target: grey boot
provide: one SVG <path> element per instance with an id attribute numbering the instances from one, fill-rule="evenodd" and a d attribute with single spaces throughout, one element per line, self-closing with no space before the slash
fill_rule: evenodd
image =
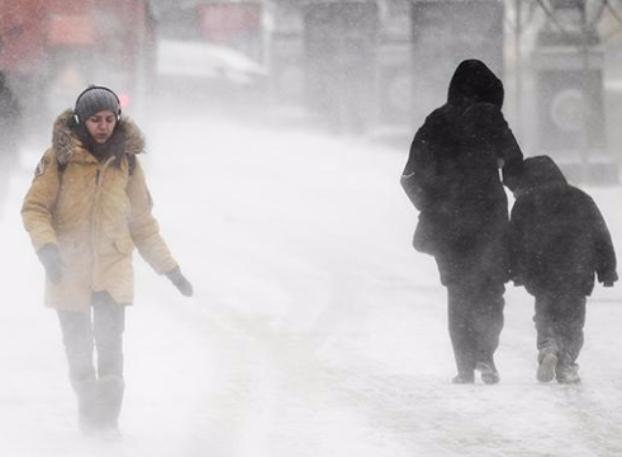
<path id="1" fill-rule="evenodd" d="M 470 384 L 474 383 L 474 372 L 471 370 L 470 372 L 466 372 L 464 371 L 460 372 L 453 378 L 451 382 L 454 384 Z"/>
<path id="2" fill-rule="evenodd" d="M 571 364 L 562 364 L 560 363 L 557 365 L 556 376 L 558 383 L 563 384 L 577 384 L 581 382 L 581 379 L 578 373 L 579 366 L 575 363 Z"/>
<path id="3" fill-rule="evenodd" d="M 105 429 L 111 429 L 116 430 L 118 426 L 118 419 L 121 409 L 124 390 L 124 381 L 120 376 L 110 375 L 101 377 L 97 382 L 97 420 L 100 428 Z"/>
<path id="4" fill-rule="evenodd" d="M 85 380 L 73 382 L 72 384 L 77 397 L 78 405 L 78 422 L 81 430 L 88 433 L 98 426 L 97 404 L 97 388 L 96 381 L 94 378 Z"/>
<path id="5" fill-rule="evenodd" d="M 538 355 L 538 366 L 536 376 L 537 380 L 544 383 L 549 382 L 555 378 L 556 374 L 556 369 L 558 365 L 558 358 L 557 353 L 551 350 L 547 349 L 548 350 L 541 350 Z"/>
<path id="6" fill-rule="evenodd" d="M 499 374 L 494 363 L 495 362 L 478 362 L 475 369 L 480 372 L 482 381 L 486 384 L 495 384 L 499 382 L 500 378 Z"/>

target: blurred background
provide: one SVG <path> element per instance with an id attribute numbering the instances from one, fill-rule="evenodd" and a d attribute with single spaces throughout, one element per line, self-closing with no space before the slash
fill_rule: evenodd
<path id="1" fill-rule="evenodd" d="M 7 261 L 0 263 L 4 299 L 0 308 L 0 431 L 0 456 L 223 456 L 258 457 L 547 456 L 622 455 L 622 357 L 618 338 L 622 312 L 620 289 L 596 289 L 590 300 L 581 370 L 585 383 L 575 387 L 537 386 L 533 300 L 522 288 L 507 286 L 505 327 L 497 361 L 504 380 L 496 387 L 450 385 L 454 364 L 446 326 L 445 295 L 432 257 L 414 253 L 410 247 L 417 214 L 398 183 L 413 135 L 430 111 L 443 103 L 454 68 L 463 58 L 482 58 L 502 79 L 506 88 L 504 112 L 526 155 L 552 154 L 572 180 L 588 190 L 603 212 L 619 254 L 622 243 L 622 187 L 618 183 L 622 137 L 622 0 L 346 0 L 199 1 L 193 0 L 0 0 L 0 235 L 0 250 Z M 146 134 L 148 153 L 142 158 L 163 235 L 195 288 L 195 298 L 187 300 L 142 261 L 136 261 L 137 298 L 126 325 L 127 397 L 122 418 L 123 441 L 111 444 L 78 436 L 74 404 L 56 316 L 42 310 L 44 274 L 18 218 L 20 206 L 42 153 L 50 145 L 52 122 L 90 82 L 111 87 L 121 97 L 124 111 Z"/>
<path id="2" fill-rule="evenodd" d="M 303 126 L 385 142 L 405 152 L 414 131 L 433 108 L 443 103 L 453 68 L 464 58 L 482 58 L 503 80 L 506 86 L 505 114 L 528 155 L 547 153 L 557 157 L 572 180 L 593 183 L 617 182 L 622 129 L 617 128 L 622 119 L 622 0 L 151 0 L 0 0 L 0 68 L 20 110 L 20 128 L 37 143 L 36 134 L 43 132 L 47 142 L 49 123 L 60 111 L 72 105 L 77 94 L 90 82 L 110 86 L 120 95 L 127 112 L 146 123 L 152 113 L 211 114 L 286 128 Z M 15 112 L 4 102 L 3 113 Z"/>

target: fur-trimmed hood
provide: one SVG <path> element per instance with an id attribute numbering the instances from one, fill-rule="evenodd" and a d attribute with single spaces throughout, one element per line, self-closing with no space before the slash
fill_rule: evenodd
<path id="1" fill-rule="evenodd" d="M 53 125 L 52 146 L 55 151 L 59 164 L 64 165 L 88 153 L 77 132 L 78 127 L 75 123 L 72 110 L 68 109 L 57 117 Z M 144 136 L 136 124 L 131 120 L 124 116 L 119 122 L 112 137 L 109 141 L 117 141 L 121 147 L 121 151 L 116 151 L 116 154 L 122 154 L 128 156 L 136 155 L 144 152 L 145 146 Z"/>

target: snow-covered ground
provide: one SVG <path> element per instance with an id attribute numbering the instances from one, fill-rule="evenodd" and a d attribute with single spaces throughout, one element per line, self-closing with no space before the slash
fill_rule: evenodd
<path id="1" fill-rule="evenodd" d="M 406 151 L 376 147 L 351 138 L 328 138 L 297 131 L 287 132 L 237 126 L 203 118 L 155 121 L 144 162 L 163 233 L 195 288 L 195 298 L 183 299 L 164 277 L 158 277 L 136 257 L 137 301 L 128 312 L 126 336 L 126 399 L 121 419 L 123 438 L 115 443 L 80 435 L 76 428 L 74 406 L 56 315 L 42 307 L 43 274 L 20 222 L 19 207 L 40 152 L 26 151 L 23 168 L 14 175 L 0 228 L 0 274 L 4 299 L 0 311 L 0 455 L 12 457 L 40 456 L 319 457 L 348 456 L 622 456 L 622 344 L 619 337 L 622 320 L 622 289 L 597 289 L 589 302 L 585 346 L 579 361 L 584 382 L 579 386 L 539 385 L 535 380 L 535 332 L 532 322 L 532 300 L 523 290 L 509 286 L 506 296 L 506 324 L 496 357 L 503 381 L 498 385 L 453 386 L 454 363 L 446 327 L 445 296 L 431 258 L 414 252 L 409 246 L 416 215 L 398 184 Z M 621 187 L 590 189 L 607 219 L 618 250 L 622 253 Z"/>

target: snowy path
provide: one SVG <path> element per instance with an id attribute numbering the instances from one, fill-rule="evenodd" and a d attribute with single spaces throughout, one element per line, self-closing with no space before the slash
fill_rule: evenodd
<path id="1" fill-rule="evenodd" d="M 56 317 L 41 307 L 42 275 L 16 214 L 31 174 L 16 174 L 4 219 L 0 223 L 5 261 L 0 269 L 9 296 L 0 312 L 0 363 L 5 371 L 0 381 L 0 455 L 23 456 L 284 456 L 599 456 L 622 455 L 622 356 L 618 337 L 622 314 L 622 291 L 597 289 L 588 309 L 585 346 L 580 359 L 584 384 L 577 386 L 539 385 L 535 382 L 535 333 L 531 320 L 531 300 L 521 289 L 508 288 L 505 326 L 497 359 L 503 382 L 496 386 L 455 386 L 448 383 L 455 370 L 446 329 L 444 291 L 438 286 L 434 262 L 408 248 L 415 216 L 397 184 L 405 156 L 393 150 L 374 149 L 349 139 L 323 139 L 299 133 L 277 134 L 216 124 L 202 120 L 164 126 L 148 138 L 151 148 L 145 163 L 164 235 L 197 289 L 196 297 L 187 301 L 137 259 L 137 303 L 128 313 L 126 340 L 127 393 L 122 417 L 123 441 L 112 443 L 81 437 L 75 429 L 75 414 Z M 622 188 L 592 190 L 611 228 L 617 246 L 622 247 L 622 217 L 618 209 Z M 191 132 L 183 145 L 172 142 L 166 132 Z"/>

